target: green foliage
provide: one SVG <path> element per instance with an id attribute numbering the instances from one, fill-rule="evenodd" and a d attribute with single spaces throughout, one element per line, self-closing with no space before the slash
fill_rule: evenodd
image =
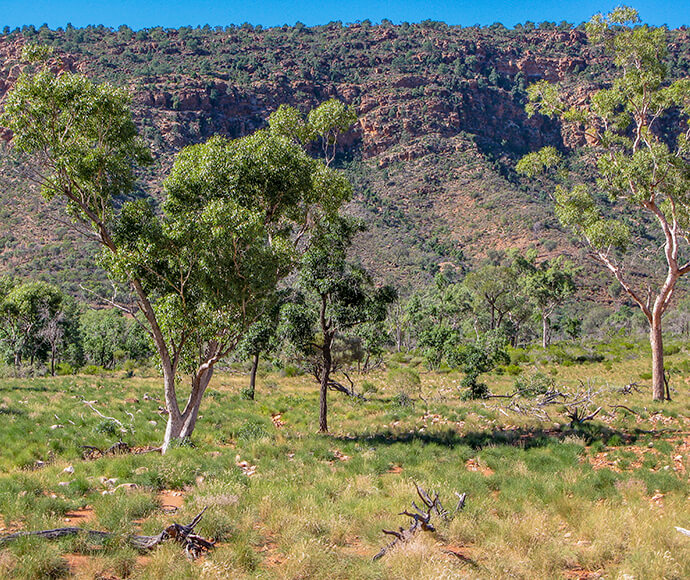
<path id="1" fill-rule="evenodd" d="M 151 159 L 148 149 L 138 137 L 129 106 L 129 96 L 107 83 L 97 85 L 83 76 L 70 73 L 55 74 L 45 68 L 34 75 L 23 73 L 7 96 L 0 122 L 13 131 L 12 146 L 23 152 L 34 155 L 43 173 L 41 180 L 43 193 L 49 200 L 57 195 L 65 197 L 70 213 L 82 220 L 92 223 L 98 234 L 103 233 L 98 225 L 108 223 L 112 217 L 111 202 L 113 197 L 131 193 L 135 182 L 134 168 L 138 165 L 150 163 Z"/>
<path id="2" fill-rule="evenodd" d="M 362 229 L 361 224 L 350 219 L 338 218 L 320 226 L 316 231 L 308 250 L 303 256 L 299 273 L 299 286 L 305 295 L 296 297 L 284 308 L 283 334 L 304 352 L 311 352 L 315 334 L 325 332 L 344 333 L 368 322 L 380 322 L 386 318 L 388 305 L 395 301 L 396 291 L 390 286 L 375 288 L 372 277 L 360 266 L 347 261 L 347 251 L 355 234 Z"/>
<path id="3" fill-rule="evenodd" d="M 465 374 L 460 384 L 465 390 L 462 395 L 463 400 L 488 398 L 489 393 L 488 386 L 478 381 L 479 375 L 487 372 L 499 365 L 510 363 L 510 358 L 505 350 L 506 338 L 499 333 L 486 333 L 476 342 L 460 348 L 451 362 L 462 369 Z"/>
<path id="4" fill-rule="evenodd" d="M 514 383 L 515 392 L 522 396 L 531 397 L 545 393 L 556 385 L 553 378 L 537 371 L 517 378 Z"/>
<path id="5" fill-rule="evenodd" d="M 87 309 L 80 318 L 80 329 L 82 336 L 82 343 L 85 357 L 90 362 L 103 368 L 113 369 L 115 364 L 127 358 L 142 360 L 148 358 L 151 354 L 148 338 L 143 333 L 141 328 L 135 321 L 126 319 L 118 310 L 112 309 L 97 310 L 93 309 Z"/>
<path id="6" fill-rule="evenodd" d="M 547 146 L 536 152 L 529 153 L 520 159 L 516 166 L 516 170 L 520 173 L 532 178 L 542 174 L 551 169 L 558 166 L 562 161 L 561 156 L 553 146 Z M 541 81 L 530 86 L 530 94 L 535 91 L 535 87 L 553 86 Z"/>

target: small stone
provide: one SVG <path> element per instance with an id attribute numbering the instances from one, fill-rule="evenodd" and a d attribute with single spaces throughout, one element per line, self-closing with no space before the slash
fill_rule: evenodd
<path id="1" fill-rule="evenodd" d="M 65 473 L 73 474 L 74 472 L 75 471 L 73 466 L 68 466 L 62 471 Z"/>
<path id="2" fill-rule="evenodd" d="M 56 425 L 51 425 L 50 429 L 53 430 L 60 428 L 63 428 L 63 425 L 59 424 L 54 424 Z"/>
<path id="3" fill-rule="evenodd" d="M 157 425 L 157 422 L 154 420 L 150 420 L 148 423 L 153 426 Z"/>

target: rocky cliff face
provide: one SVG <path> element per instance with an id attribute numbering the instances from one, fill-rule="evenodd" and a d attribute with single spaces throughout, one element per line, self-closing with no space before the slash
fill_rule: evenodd
<path id="1" fill-rule="evenodd" d="M 409 26 L 335 25 L 313 28 L 154 29 L 139 32 L 93 28 L 63 31 L 31 30 L 0 36 L 0 101 L 20 73 L 19 54 L 25 41 L 53 44 L 59 57 L 56 66 L 129 87 L 141 133 L 151 141 L 164 169 L 178 149 L 218 133 L 234 138 L 263 127 L 266 117 L 283 102 L 306 110 L 333 96 L 358 107 L 359 124 L 340 144 L 358 195 L 350 210 L 365 217 L 373 227 L 358 246 L 364 260 L 393 279 L 424 278 L 444 262 L 459 268 L 486 255 L 488 250 L 535 245 L 545 254 L 573 249 L 556 226 L 544 198 L 529 191 L 512 172 L 513 163 L 522 154 L 550 143 L 564 149 L 583 143 L 583 134 L 562 131 L 556 122 L 539 116 L 528 118 L 524 111 L 525 86 L 538 79 L 563 82 L 574 103 L 605 80 L 609 64 L 605 57 L 589 47 L 581 29 L 508 30 L 501 28 L 462 28 L 433 23 Z M 671 31 L 672 66 L 681 73 L 688 68 L 690 50 L 686 31 Z"/>

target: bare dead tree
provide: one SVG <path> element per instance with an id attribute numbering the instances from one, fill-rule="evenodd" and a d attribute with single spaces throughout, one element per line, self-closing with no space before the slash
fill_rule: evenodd
<path id="1" fill-rule="evenodd" d="M 459 494 L 456 492 L 458 498 L 458 502 L 454 512 L 448 512 L 441 503 L 438 493 L 433 493 L 433 498 L 422 488 L 415 483 L 417 493 L 423 504 L 425 509 L 420 508 L 413 500 L 412 504 L 413 512 L 406 510 L 402 511 L 397 515 L 404 515 L 412 519 L 407 529 L 400 527 L 398 531 L 382 529 L 384 534 L 395 537 L 392 541 L 381 549 L 372 559 L 377 560 L 384 556 L 399 543 L 405 543 L 412 539 L 417 532 L 421 530 L 424 531 L 435 532 L 436 528 L 430 521 L 433 513 L 443 520 L 448 520 L 464 507 L 467 495 L 466 493 Z"/>

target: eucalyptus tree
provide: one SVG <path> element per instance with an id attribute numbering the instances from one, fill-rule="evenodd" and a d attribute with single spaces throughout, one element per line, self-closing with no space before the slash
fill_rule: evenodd
<path id="1" fill-rule="evenodd" d="M 463 282 L 471 294 L 473 310 L 477 319 L 481 319 L 482 330 L 492 331 L 502 327 L 505 320 L 509 318 L 511 311 L 515 309 L 522 300 L 518 283 L 518 274 L 510 265 L 498 264 L 486 264 L 468 273 Z"/>
<path id="2" fill-rule="evenodd" d="M 541 320 L 542 332 L 542 347 L 546 349 L 550 342 L 551 328 L 551 317 L 559 306 L 563 304 L 575 291 L 574 272 L 573 264 L 566 260 L 559 258 L 549 261 L 536 262 L 536 252 L 528 251 L 525 257 L 515 253 L 514 260 L 514 266 L 519 276 L 518 281 L 524 292 L 525 299 L 533 305 Z"/>
<path id="3" fill-rule="evenodd" d="M 337 217 L 321 223 L 313 235 L 309 248 L 302 257 L 297 285 L 298 292 L 284 308 L 282 330 L 283 335 L 305 355 L 311 358 L 311 363 L 320 384 L 319 432 L 328 432 L 328 389 L 336 386 L 330 377 L 334 368 L 333 347 L 335 338 L 367 323 L 382 322 L 386 317 L 389 305 L 395 301 L 398 293 L 390 286 L 376 287 L 370 274 L 362 267 L 348 260 L 347 253 L 355 234 L 362 229 L 361 224 L 349 218 Z"/>
<path id="4" fill-rule="evenodd" d="M 15 284 L 6 279 L 3 283 L 3 296 L 0 305 L 0 337 L 11 355 L 16 372 L 20 370 L 24 359 L 28 357 L 32 365 L 37 358 L 43 359 L 44 350 L 48 344 L 43 334 L 49 322 L 54 319 L 59 318 L 64 298 L 63 293 L 57 288 L 45 282 L 27 282 Z"/>
<path id="5" fill-rule="evenodd" d="M 567 103 L 567 92 L 557 85 L 541 81 L 530 86 L 528 112 L 555 116 L 585 133 L 587 145 L 584 152 L 593 158 L 598 171 L 596 187 L 583 183 L 558 187 L 554 193 L 556 213 L 561 223 L 578 232 L 589 248 L 592 257 L 607 269 L 644 314 L 649 324 L 652 355 L 653 399 L 662 401 L 665 397 L 662 319 L 670 307 L 679 279 L 690 271 L 690 258 L 687 245 L 690 235 L 690 129 L 687 122 L 690 115 L 690 79 L 670 82 L 666 30 L 642 25 L 636 10 L 621 6 L 607 15 L 596 15 L 587 26 L 590 41 L 603 45 L 610 54 L 617 73 L 606 88 L 592 92 L 585 101 L 572 106 Z M 630 228 L 618 212 L 607 215 L 597 197 L 597 193 L 607 194 L 612 205 L 637 213 L 636 220 L 650 219 L 658 225 L 664 244 L 658 249 L 666 270 L 659 279 L 647 278 L 648 284 L 637 281 L 630 268 L 634 248 Z M 557 165 L 561 158 L 552 147 L 528 155 L 520 161 L 517 169 L 528 175 L 536 175 Z"/>
<path id="6" fill-rule="evenodd" d="M 430 368 L 438 368 L 442 362 L 454 353 L 464 337 L 464 323 L 471 318 L 471 295 L 463 284 L 453 280 L 443 273 L 438 273 L 433 284 L 412 295 L 406 306 L 407 323 L 417 337 L 417 346 L 421 348 L 427 364 Z"/>
<path id="7" fill-rule="evenodd" d="M 56 74 L 44 67 L 34 74 L 23 73 L 6 99 L 3 123 L 13 131 L 13 148 L 31 156 L 45 197 L 59 197 L 75 220 L 87 225 L 104 251 L 101 260 L 112 275 L 130 284 L 142 322 L 155 345 L 163 375 L 164 395 L 168 416 L 163 451 L 175 440 L 192 436 L 201 401 L 217 363 L 235 348 L 245 331 L 262 315 L 280 279 L 290 271 L 296 261 L 295 230 L 302 236 L 310 224 L 334 213 L 351 192 L 346 179 L 307 154 L 303 145 L 280 132 L 266 129 L 233 141 L 214 136 L 206 143 L 185 148 L 178 155 L 164 186 L 165 200 L 158 214 L 145 199 L 120 204 L 135 191 L 136 168 L 151 161 L 148 148 L 138 137 L 126 93 L 106 83 L 98 85 L 80 75 L 63 72 Z M 191 377 L 190 394 L 181 408 L 176 384 L 184 372 Z"/>

